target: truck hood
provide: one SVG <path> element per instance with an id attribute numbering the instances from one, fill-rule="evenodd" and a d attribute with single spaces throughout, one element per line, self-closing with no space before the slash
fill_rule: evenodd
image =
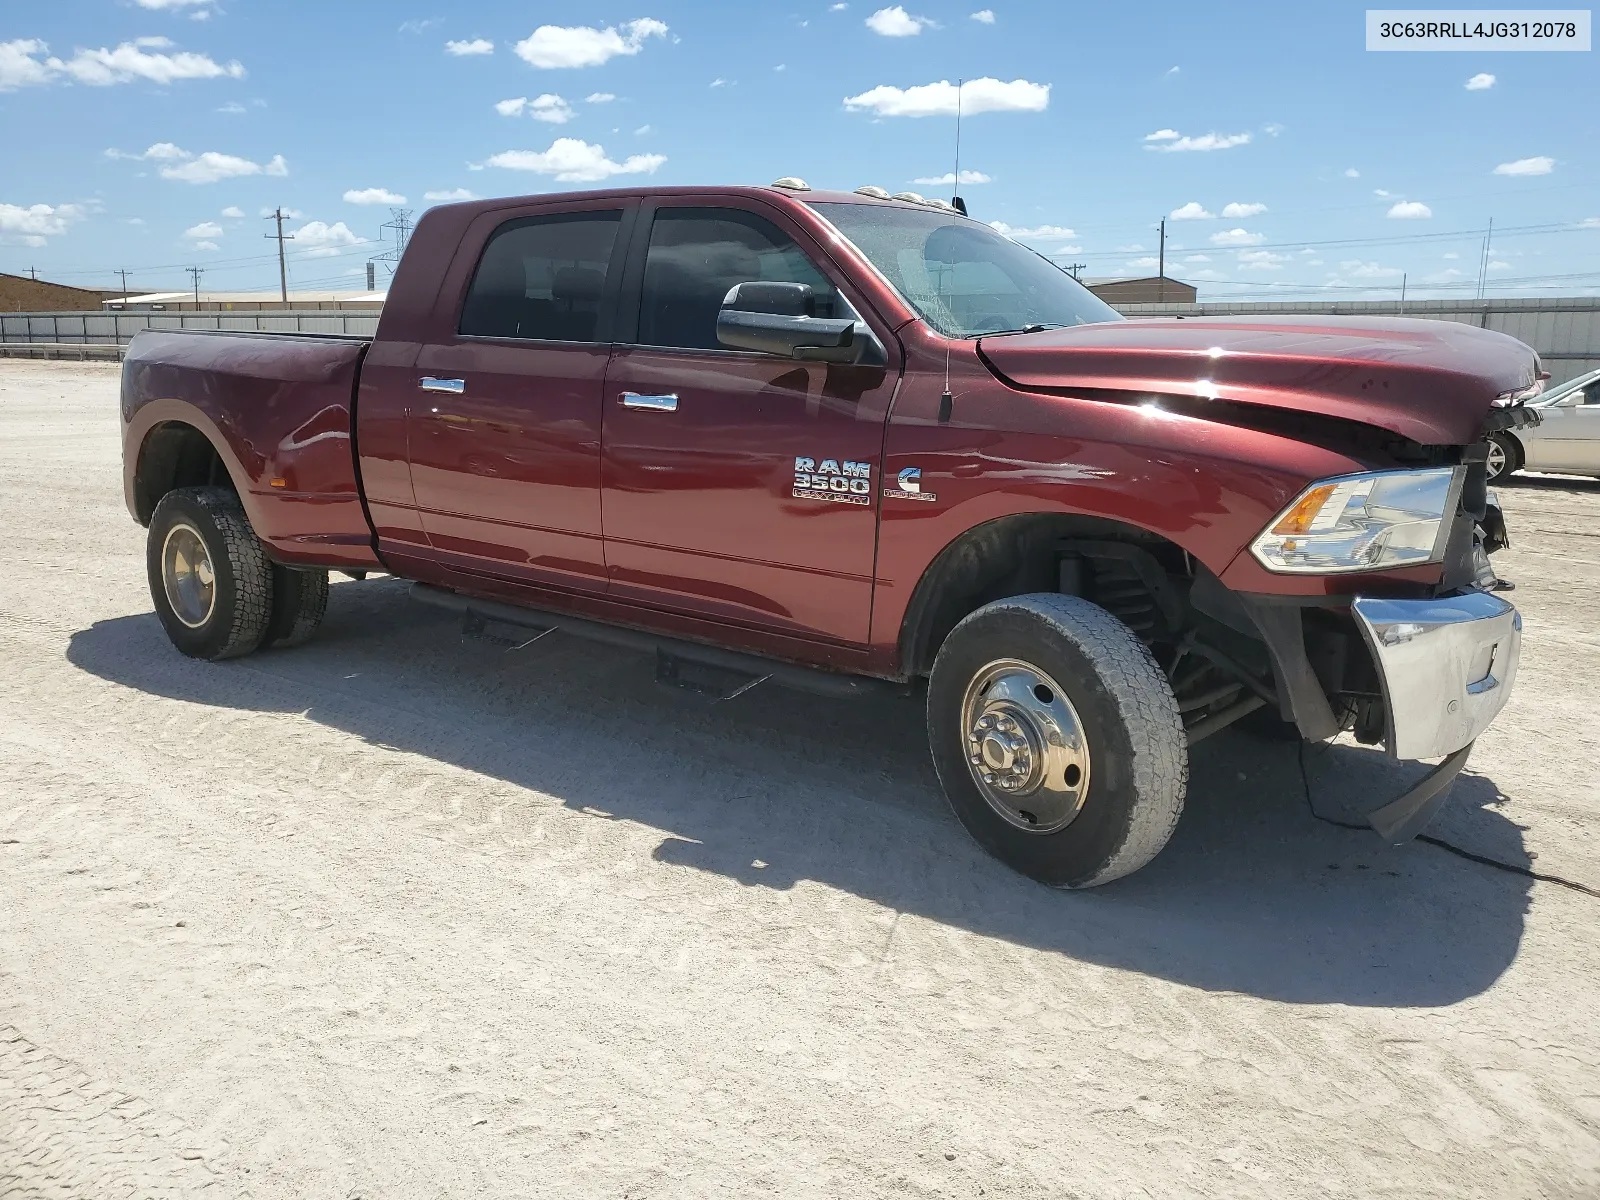
<path id="1" fill-rule="evenodd" d="M 1150 395 L 1171 395 L 1318 414 L 1378 427 L 1425 445 L 1464 445 L 1480 439 L 1486 415 L 1498 397 L 1532 386 L 1540 368 L 1533 350 L 1510 336 L 1444 320 L 1344 317 L 1271 318 L 1243 316 L 1230 318 L 1142 319 L 981 338 L 979 354 L 1002 381 L 1021 390 L 1071 394 L 1117 394 L 1131 400 Z"/>

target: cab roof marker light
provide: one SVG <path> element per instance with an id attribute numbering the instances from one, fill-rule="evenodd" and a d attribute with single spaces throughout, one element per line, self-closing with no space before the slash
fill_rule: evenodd
<path id="1" fill-rule="evenodd" d="M 801 192 L 813 190 L 804 180 L 798 177 L 784 176 L 772 182 L 771 187 L 785 190 Z"/>
<path id="2" fill-rule="evenodd" d="M 891 195 L 886 189 L 873 185 L 865 185 L 854 189 L 855 194 L 866 196 L 877 199 L 890 199 Z"/>
<path id="3" fill-rule="evenodd" d="M 890 198 L 919 204 L 925 204 L 926 198 L 919 193 L 911 191 L 895 192 Z"/>

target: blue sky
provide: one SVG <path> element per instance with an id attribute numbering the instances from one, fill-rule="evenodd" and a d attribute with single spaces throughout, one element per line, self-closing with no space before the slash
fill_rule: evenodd
<path id="1" fill-rule="evenodd" d="M 762 182 L 793 173 L 820 187 L 886 186 L 948 196 L 949 185 L 921 183 L 952 171 L 954 81 L 966 79 L 961 167 L 985 178 L 960 187 L 974 214 L 1095 277 L 1153 273 L 1157 220 L 1168 216 L 1167 274 L 1199 284 L 1203 299 L 1398 296 L 1475 295 L 1480 268 L 1496 296 L 1600 293 L 1600 115 L 1591 53 L 1367 53 L 1362 6 L 1351 4 L 1079 4 L 970 0 L 966 3 L 642 3 L 613 11 L 594 5 L 263 0 L 64 0 L 52 6 L 9 4 L 0 16 L 0 124 L 14 135 L 0 186 L 0 270 L 103 286 L 124 266 L 135 291 L 187 286 L 186 265 L 204 266 L 206 289 L 263 289 L 277 286 L 264 209 L 292 209 L 291 288 L 360 286 L 392 204 L 420 212 L 442 196 L 516 194 L 606 185 Z M 1492 217 L 1497 231 L 1483 267 L 1484 229 Z"/>

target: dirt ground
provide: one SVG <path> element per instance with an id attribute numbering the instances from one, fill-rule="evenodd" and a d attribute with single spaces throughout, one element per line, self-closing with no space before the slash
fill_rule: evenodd
<path id="1" fill-rule="evenodd" d="M 762 687 L 727 705 L 656 687 L 646 658 L 553 636 L 519 652 L 473 641 L 390 579 L 336 583 L 324 633 L 308 647 L 205 666 L 172 651 L 150 610 L 140 531 L 121 502 L 115 366 L 0 361 L 0 1196 L 19 1197 L 934 1197 L 1596 1196 L 1600 1184 L 1600 899 L 1416 844 L 1399 849 L 1313 819 L 1295 748 L 1229 732 L 1197 748 L 1188 810 L 1168 850 L 1138 875 L 1093 893 L 1054 893 L 985 858 L 948 813 L 929 766 L 918 707 L 899 700 L 830 701 Z M 1596 702 L 1600 695 L 1600 482 L 1529 480 L 1502 489 L 1515 546 L 1496 560 L 1526 618 L 1523 671 L 1509 709 L 1483 739 L 1434 833 L 1481 855 L 1600 887 Z M 1378 807 L 1411 777 L 1369 750 L 1334 744 L 1305 750 L 1305 779 L 1318 812 L 1348 817 Z"/>

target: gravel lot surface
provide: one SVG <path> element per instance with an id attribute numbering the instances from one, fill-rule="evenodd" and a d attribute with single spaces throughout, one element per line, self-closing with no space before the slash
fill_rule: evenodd
<path id="1" fill-rule="evenodd" d="M 1414 844 L 1399 850 L 1312 818 L 1295 749 L 1230 732 L 1197 749 L 1189 808 L 1168 851 L 1138 875 L 1094 893 L 1056 894 L 1008 873 L 969 842 L 937 792 L 915 703 L 824 700 L 762 687 L 727 705 L 656 687 L 646 658 L 553 636 L 521 652 L 473 641 L 390 579 L 336 583 L 325 630 L 309 647 L 205 666 L 171 650 L 150 610 L 141 533 L 122 508 L 115 366 L 0 362 L 0 1196 L 13 1197 L 969 1197 L 1592 1196 L 1600 1190 L 1600 898 Z M 1479 854 L 1600 888 L 1596 706 L 1600 693 L 1600 483 L 1540 480 L 1502 488 L 1516 546 L 1496 559 L 1527 619 L 1523 673 L 1510 709 L 1485 737 L 1433 832 Z M 1310 746 L 1304 770 L 1317 811 L 1347 818 L 1383 804 L 1412 776 L 1368 750 Z"/>

